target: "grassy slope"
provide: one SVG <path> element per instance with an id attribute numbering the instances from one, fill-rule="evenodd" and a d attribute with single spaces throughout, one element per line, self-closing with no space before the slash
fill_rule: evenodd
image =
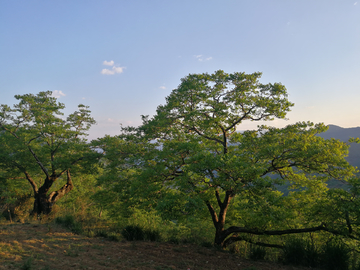
<path id="1" fill-rule="evenodd" d="M 76 235 L 54 224 L 8 224 L 2 223 L 0 227 L 0 269 L 49 269 L 53 270 L 80 269 L 155 269 L 159 270 L 172 269 L 208 269 L 231 269 L 254 270 L 294 270 L 307 269 L 267 262 L 255 262 L 241 258 L 236 255 L 220 251 L 213 248 L 206 248 L 188 244 L 175 245 L 175 244 L 152 242 L 114 242 L 99 238 L 89 238 L 85 236 Z"/>

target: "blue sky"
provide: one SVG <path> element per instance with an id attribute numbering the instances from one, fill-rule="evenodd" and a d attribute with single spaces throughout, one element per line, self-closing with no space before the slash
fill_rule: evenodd
<path id="1" fill-rule="evenodd" d="M 120 125 L 141 125 L 141 115 L 154 115 L 157 105 L 164 104 L 166 96 L 179 85 L 181 78 L 191 73 L 211 73 L 220 69 L 226 72 L 263 72 L 261 83 L 282 82 L 288 90 L 289 99 L 296 104 L 288 115 L 289 121 L 277 120 L 269 124 L 280 127 L 299 121 L 321 122 L 347 127 L 360 126 L 360 1 L 352 0 L 201 0 L 142 0 L 126 1 L 96 0 L 11 1 L 1 0 L 0 5 L 0 89 L 0 103 L 11 105 L 15 103 L 14 95 L 51 90 L 58 94 L 60 101 L 66 104 L 66 114 L 74 111 L 79 103 L 89 105 L 97 124 L 90 130 L 90 138 L 102 137 L 106 134 L 115 135 L 119 133 Z M 240 126 L 242 130 L 255 128 L 259 123 L 248 122 Z"/>

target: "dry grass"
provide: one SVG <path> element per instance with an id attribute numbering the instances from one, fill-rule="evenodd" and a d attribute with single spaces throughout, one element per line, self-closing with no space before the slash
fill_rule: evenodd
<path id="1" fill-rule="evenodd" d="M 211 248 L 206 248 L 188 244 L 175 245 L 167 243 L 149 242 L 114 242 L 101 238 L 92 238 L 72 233 L 56 225 L 36 224 L 0 224 L 0 269 L 49 269 L 53 270 L 82 269 L 150 269 L 161 270 L 180 269 L 189 270 L 202 269 L 206 270 L 215 269 L 269 270 L 294 270 L 307 269 L 266 262 L 254 262 L 229 253 L 224 252 Z"/>

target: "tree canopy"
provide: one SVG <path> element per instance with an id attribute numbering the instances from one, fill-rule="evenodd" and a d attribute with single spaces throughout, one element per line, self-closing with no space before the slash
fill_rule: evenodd
<path id="1" fill-rule="evenodd" d="M 279 83 L 263 84 L 259 82 L 262 73 L 247 74 L 243 73 L 228 74 L 220 70 L 212 74 L 191 74 L 181 80 L 181 84 L 166 98 L 166 104 L 158 107 L 155 115 L 151 118 L 143 116 L 143 124 L 137 128 L 123 128 L 124 133 L 120 140 L 138 142 L 142 142 L 145 148 L 134 158 L 138 171 L 126 175 L 125 179 L 118 178 L 119 170 L 106 180 L 123 188 L 132 183 L 141 183 L 136 190 L 149 200 L 156 197 L 152 204 L 159 204 L 159 199 L 169 193 L 175 194 L 179 197 L 200 199 L 206 207 L 215 228 L 214 244 L 224 246 L 238 240 L 244 240 L 240 233 L 247 233 L 261 235 L 278 235 L 330 229 L 320 222 L 316 225 L 308 220 L 303 224 L 296 224 L 292 221 L 296 211 L 308 211 L 300 207 L 305 200 L 314 200 L 314 195 L 323 196 L 328 178 L 346 179 L 352 176 L 355 170 L 345 160 L 348 150 L 348 145 L 337 140 L 326 140 L 316 135 L 328 129 L 322 124 L 315 124 L 308 122 L 301 122 L 282 128 L 260 126 L 257 130 L 237 132 L 244 121 L 270 121 L 276 118 L 284 119 L 293 105 L 288 99 L 286 87 Z M 283 196 L 276 187 L 287 181 L 295 191 L 293 196 Z M 257 221 L 263 220 L 255 225 L 240 214 L 253 211 L 254 220 L 259 205 L 263 206 Z M 112 172 L 117 165 L 129 172 L 128 167 L 114 158 Z M 229 208 L 232 208 L 229 225 L 225 225 Z M 287 212 L 280 209 L 280 204 L 287 205 Z M 125 148 L 119 147 L 116 151 L 120 152 Z"/>
<path id="2" fill-rule="evenodd" d="M 12 107 L 4 104 L 0 106 L 0 168 L 3 172 L 3 177 L 12 182 L 25 178 L 31 187 L 35 198 L 33 214 L 47 214 L 51 212 L 53 204 L 70 191 L 73 187 L 72 176 L 92 168 L 97 154 L 86 141 L 86 132 L 95 122 L 91 116 L 88 107 L 80 104 L 77 111 L 71 114 L 65 119 L 62 111 L 66 106 L 58 101 L 53 97 L 51 91 L 37 93 L 37 95 L 29 94 L 14 96 L 19 102 Z M 52 189 L 54 182 L 66 182 L 61 186 L 57 185 L 56 189 Z"/>

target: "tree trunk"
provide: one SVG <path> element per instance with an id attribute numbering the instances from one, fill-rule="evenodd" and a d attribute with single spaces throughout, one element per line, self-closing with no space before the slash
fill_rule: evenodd
<path id="1" fill-rule="evenodd" d="M 46 215 L 50 214 L 52 210 L 53 204 L 49 199 L 46 193 L 39 193 L 39 192 L 34 195 L 35 202 L 34 200 L 34 206 L 32 211 L 32 215 L 42 215 L 40 214 Z"/>
<path id="2" fill-rule="evenodd" d="M 40 214 L 46 215 L 50 214 L 55 203 L 57 201 L 72 190 L 73 189 L 73 185 L 69 169 L 67 172 L 67 183 L 62 187 L 59 190 L 51 192 L 48 196 L 47 194 L 53 183 L 55 182 L 56 178 L 52 179 L 46 179 L 44 183 L 34 195 L 34 206 L 31 214 L 34 215 L 42 215 Z"/>
<path id="3" fill-rule="evenodd" d="M 223 243 L 225 239 L 224 238 L 223 234 L 224 230 L 224 225 L 222 224 L 214 224 L 216 229 L 214 243 L 214 245 L 219 247 L 223 247 Z"/>
<path id="4" fill-rule="evenodd" d="M 216 189 L 215 194 L 220 210 L 218 216 L 217 214 L 212 206 L 209 201 L 207 202 L 206 203 L 210 213 L 212 217 L 213 223 L 216 229 L 214 243 L 215 246 L 223 247 L 223 244 L 227 235 L 225 234 L 224 230 L 226 215 L 230 201 L 234 196 L 232 191 L 226 191 L 224 201 L 221 201 L 219 192 Z"/>

